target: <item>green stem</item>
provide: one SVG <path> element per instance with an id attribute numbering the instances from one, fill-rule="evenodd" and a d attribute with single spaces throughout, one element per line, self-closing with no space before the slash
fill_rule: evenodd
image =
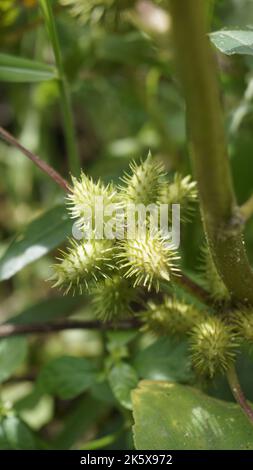
<path id="1" fill-rule="evenodd" d="M 215 0 L 209 0 L 206 2 L 207 16 L 207 24 L 211 26 L 214 13 L 215 4 Z"/>
<path id="2" fill-rule="evenodd" d="M 228 382 L 234 397 L 237 402 L 249 420 L 252 425 L 253 425 L 253 410 L 247 401 L 241 388 L 236 371 L 234 365 L 232 365 L 227 372 L 227 376 Z"/>
<path id="3" fill-rule="evenodd" d="M 174 29 L 174 35 L 178 61 L 185 93 L 188 120 L 190 132 L 190 138 L 192 161 L 198 185 L 203 221 L 210 250 L 218 271 L 229 291 L 235 300 L 253 303 L 253 274 L 249 265 L 242 238 L 242 221 L 237 207 L 229 164 L 217 78 L 214 59 L 210 44 L 206 33 L 204 4 L 203 0 L 171 0 L 171 10 Z"/>
<path id="4" fill-rule="evenodd" d="M 102 449 L 106 447 L 110 446 L 116 442 L 121 436 L 126 428 L 125 429 L 125 425 L 122 429 L 113 433 L 92 441 L 87 442 L 86 444 L 81 447 L 81 450 L 95 450 Z"/>
<path id="5" fill-rule="evenodd" d="M 59 77 L 59 88 L 60 92 L 63 121 L 69 164 L 72 174 L 77 175 L 80 173 L 80 163 L 76 141 L 74 122 L 71 105 L 70 93 L 68 83 L 65 76 L 60 46 L 52 6 L 50 0 L 40 0 L 40 3 L 43 13 L 48 30 L 54 54 Z"/>
<path id="6" fill-rule="evenodd" d="M 205 289 L 190 278 L 188 276 L 181 272 L 179 276 L 174 276 L 173 278 L 173 282 L 177 284 L 187 291 L 199 300 L 204 304 L 208 306 L 214 306 L 214 304 L 209 292 L 208 293 Z"/>

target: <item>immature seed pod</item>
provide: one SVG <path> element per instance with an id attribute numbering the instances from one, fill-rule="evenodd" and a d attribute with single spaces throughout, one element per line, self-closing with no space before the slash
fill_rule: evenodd
<path id="1" fill-rule="evenodd" d="M 170 281 L 172 274 L 176 275 L 179 271 L 176 263 L 179 258 L 175 250 L 169 247 L 167 240 L 162 237 L 159 233 L 152 235 L 147 231 L 147 233 L 134 239 L 126 239 L 122 241 L 120 246 L 121 248 L 119 255 L 119 264 L 123 271 L 125 277 L 133 279 L 133 287 L 141 285 L 150 290 L 152 286 L 158 291 L 162 280 Z"/>
<path id="2" fill-rule="evenodd" d="M 213 317 L 205 320 L 193 328 L 191 335 L 191 342 L 192 362 L 196 372 L 203 376 L 208 376 L 212 378 L 216 373 L 224 373 L 235 359 L 236 349 L 238 346 L 238 339 L 234 331 L 233 327 L 225 324 L 218 317 Z"/>
<path id="3" fill-rule="evenodd" d="M 182 222 L 187 222 L 191 217 L 194 210 L 194 204 L 197 199 L 197 195 L 196 182 L 191 180 L 190 174 L 184 177 L 177 173 L 174 176 L 173 181 L 163 186 L 160 198 L 160 202 L 163 204 L 167 204 L 171 207 L 172 204 L 180 204 L 180 217 Z"/>
<path id="4" fill-rule="evenodd" d="M 141 318 L 144 323 L 144 330 L 152 332 L 157 335 L 166 335 L 178 337 L 188 334 L 191 329 L 205 318 L 205 313 L 192 305 L 189 305 L 173 297 L 165 297 L 163 303 L 159 304 L 153 302 L 149 302 L 147 311 L 141 314 Z"/>
<path id="5" fill-rule="evenodd" d="M 61 263 L 53 265 L 54 273 L 51 280 L 55 281 L 54 286 L 63 289 L 65 294 L 72 290 L 74 294 L 77 292 L 81 293 L 85 290 L 89 290 L 96 283 L 100 280 L 106 278 L 111 275 L 113 269 L 116 269 L 113 263 L 114 249 L 113 243 L 109 240 L 93 240 L 78 242 L 71 240 L 70 245 L 66 252 L 61 251 L 62 258 L 58 258 Z"/>
<path id="6" fill-rule="evenodd" d="M 134 162 L 130 164 L 131 175 L 125 174 L 122 180 L 125 185 L 120 187 L 121 192 L 120 195 L 125 203 L 142 204 L 146 206 L 153 203 L 157 203 L 164 184 L 165 169 L 162 163 L 158 162 L 152 158 L 151 154 L 149 154 L 146 160 L 139 165 Z"/>
<path id="7" fill-rule="evenodd" d="M 232 324 L 234 324 L 235 329 L 237 332 L 240 338 L 244 340 L 253 346 L 253 310 L 249 308 L 243 308 L 239 310 L 232 313 L 231 320 Z"/>
<path id="8" fill-rule="evenodd" d="M 211 256 L 208 246 L 204 246 L 202 250 L 203 255 L 202 256 L 202 262 L 201 271 L 203 271 L 206 287 L 213 299 L 217 302 L 225 302 L 230 299 L 230 295 L 226 287 L 218 273 L 215 265 Z"/>
<path id="9" fill-rule="evenodd" d="M 103 218 L 103 223 L 107 222 L 108 220 L 112 218 L 113 214 L 106 214 L 109 207 L 113 204 L 115 205 L 115 209 L 120 207 L 116 189 L 110 184 L 106 186 L 100 181 L 95 183 L 92 178 L 88 177 L 82 172 L 79 180 L 78 178 L 72 177 L 72 185 L 70 193 L 67 196 L 67 202 L 71 218 L 77 219 L 77 226 L 81 229 L 88 229 L 90 226 L 92 230 L 95 229 L 95 210 L 103 208 L 103 212 L 101 215 Z M 89 213 L 92 216 L 89 218 Z"/>
<path id="10" fill-rule="evenodd" d="M 93 291 L 94 296 L 92 300 L 96 317 L 101 320 L 107 322 L 121 319 L 127 317 L 133 313 L 131 305 L 132 302 L 136 302 L 138 298 L 137 290 L 132 288 L 129 284 L 127 280 L 116 274 L 100 283 L 97 286 Z"/>

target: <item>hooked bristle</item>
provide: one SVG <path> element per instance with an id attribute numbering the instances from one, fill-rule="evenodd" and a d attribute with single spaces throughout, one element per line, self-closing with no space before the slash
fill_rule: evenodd
<path id="1" fill-rule="evenodd" d="M 117 269 L 113 263 L 114 247 L 112 242 L 108 240 L 93 240 L 78 242 L 71 240 L 70 245 L 66 252 L 61 252 L 63 258 L 58 258 L 61 262 L 53 266 L 54 274 L 50 279 L 54 281 L 54 286 L 61 287 L 66 295 L 70 290 L 74 293 L 83 293 L 83 291 L 88 290 L 95 284 L 102 279 L 104 279 L 111 275 L 112 271 Z"/>
<path id="2" fill-rule="evenodd" d="M 162 188 L 161 195 L 159 201 L 163 204 L 168 204 L 171 208 L 172 204 L 179 204 L 180 206 L 181 222 L 187 222 L 191 219 L 194 209 L 194 204 L 197 200 L 197 193 L 196 182 L 192 180 L 190 175 L 184 176 L 184 177 L 177 173 L 174 176 L 173 181 L 169 182 Z"/>
<path id="3" fill-rule="evenodd" d="M 215 265 L 213 260 L 211 256 L 209 247 L 206 245 L 202 248 L 201 259 L 201 270 L 203 273 L 204 278 L 206 287 L 214 301 L 219 302 L 226 302 L 230 299 L 230 295 L 228 290 L 225 285 L 218 273 Z"/>
<path id="4" fill-rule="evenodd" d="M 231 321 L 234 326 L 236 331 L 241 339 L 245 341 L 250 345 L 248 346 L 253 346 L 253 312 L 252 308 L 249 308 L 243 307 L 233 312 L 231 316 Z"/>
<path id="5" fill-rule="evenodd" d="M 137 290 L 133 289 L 129 284 L 127 280 L 116 274 L 100 283 L 96 287 L 93 291 L 93 297 L 92 302 L 94 309 L 95 316 L 99 319 L 106 322 L 122 319 L 127 317 L 133 313 L 131 306 L 132 302 L 136 302 L 138 298 Z"/>
<path id="6" fill-rule="evenodd" d="M 186 335 L 196 325 L 202 321 L 206 316 L 204 312 L 198 309 L 194 305 L 189 305 L 173 297 L 165 297 L 164 301 L 160 304 L 150 302 L 146 311 L 141 314 L 141 318 L 144 323 L 144 330 L 152 332 L 157 335 L 166 335 L 178 337 Z"/>
<path id="7" fill-rule="evenodd" d="M 217 373 L 224 373 L 235 359 L 236 354 L 236 350 L 239 344 L 238 338 L 234 331 L 233 327 L 224 323 L 221 319 L 214 317 L 213 318 L 209 318 L 194 327 L 191 333 L 191 349 L 193 366 L 198 374 L 212 378 Z"/>
<path id="8" fill-rule="evenodd" d="M 127 174 L 121 179 L 125 186 L 120 186 L 121 196 L 126 203 L 142 204 L 147 205 L 158 202 L 166 173 L 163 164 L 153 159 L 150 153 L 149 154 L 145 161 L 138 165 L 133 161 L 130 165 L 131 174 Z"/>
<path id="9" fill-rule="evenodd" d="M 122 268 L 124 272 L 124 276 L 133 280 L 133 287 L 141 285 L 145 287 L 149 290 L 153 287 L 158 291 L 162 280 L 170 281 L 172 274 L 178 274 L 179 270 L 176 264 L 179 258 L 175 250 L 169 247 L 167 240 L 165 239 L 158 233 L 152 236 L 148 232 L 146 236 L 123 240 L 121 244 L 121 250 L 118 256 L 120 268 Z"/>
<path id="10" fill-rule="evenodd" d="M 107 210 L 114 205 L 115 209 L 120 207 L 117 191 L 112 184 L 104 185 L 100 180 L 95 183 L 92 178 L 87 176 L 82 172 L 79 179 L 72 177 L 72 185 L 70 193 L 67 196 L 67 202 L 68 208 L 71 218 L 77 219 L 77 226 L 81 229 L 86 229 L 90 227 L 95 231 L 95 216 L 96 212 L 103 210 L 103 220 L 104 224 L 110 219 L 112 218 L 112 214 L 109 215 Z M 116 214 L 115 219 L 116 221 Z"/>

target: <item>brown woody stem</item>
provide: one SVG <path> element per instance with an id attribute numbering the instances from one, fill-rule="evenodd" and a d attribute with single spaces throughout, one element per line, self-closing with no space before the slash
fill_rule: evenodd
<path id="1" fill-rule="evenodd" d="M 233 364 L 227 372 L 227 377 L 230 388 L 235 399 L 253 426 L 253 410 L 247 401 L 241 388 L 236 371 L 236 370 Z"/>
<path id="2" fill-rule="evenodd" d="M 108 330 L 113 329 L 122 330 L 126 330 L 140 326 L 138 321 L 135 320 L 122 322 L 118 324 L 108 323 L 103 323 L 96 321 L 90 320 L 92 321 L 63 321 L 55 323 L 27 324 L 14 324 L 8 323 L 0 325 L 0 338 L 23 335 L 28 334 L 37 334 L 35 333 L 45 334 L 62 331 L 62 330 L 81 329 L 89 329 Z"/>
<path id="3" fill-rule="evenodd" d="M 18 149 L 32 161 L 38 167 L 52 179 L 67 192 L 69 188 L 67 181 L 55 170 L 49 165 L 23 146 L 18 140 L 7 131 L 4 128 L 0 127 L 0 135 L 2 139 L 12 145 Z"/>
<path id="4" fill-rule="evenodd" d="M 198 299 L 203 303 L 207 305 L 212 306 L 214 303 L 208 291 L 207 291 L 201 286 L 194 281 L 186 275 L 184 273 L 180 273 L 179 277 L 178 275 L 173 277 L 173 282 L 174 282 L 182 287 L 191 294 Z"/>

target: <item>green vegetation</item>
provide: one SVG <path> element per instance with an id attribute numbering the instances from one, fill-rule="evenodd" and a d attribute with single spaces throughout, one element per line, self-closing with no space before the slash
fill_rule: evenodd
<path id="1" fill-rule="evenodd" d="M 0 54 L 1 105 L 0 150 L 1 180 L 0 197 L 0 296 L 0 449 L 253 449 L 253 387 L 251 378 L 253 371 L 253 186 L 252 167 L 253 31 L 246 25 L 253 24 L 253 6 L 246 0 L 123 0 L 94 0 L 14 1 L 4 0 L 0 6 L 1 49 Z M 167 204 L 169 226 L 175 222 L 170 209 L 172 204 L 180 204 L 181 242 L 179 247 L 170 245 L 161 227 L 154 228 L 154 214 L 150 209 L 140 231 L 127 239 L 128 214 L 133 204 L 147 206 Z M 102 196 L 104 208 L 103 229 L 118 236 L 99 238 L 96 226 L 96 203 Z M 90 231 L 90 239 L 78 237 Z M 117 213 L 109 212 L 113 203 Z"/>

